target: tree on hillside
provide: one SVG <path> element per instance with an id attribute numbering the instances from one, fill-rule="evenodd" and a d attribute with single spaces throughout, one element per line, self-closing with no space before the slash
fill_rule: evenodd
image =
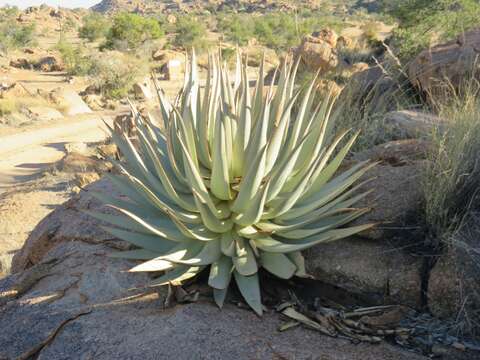
<path id="1" fill-rule="evenodd" d="M 407 61 L 417 54 L 420 51 L 431 44 L 433 39 L 440 41 L 448 40 L 453 38 L 457 35 L 478 25 L 478 19 L 480 19 L 480 2 L 477 0 L 407 0 L 403 1 L 391 0 L 383 0 L 383 10 L 388 14 L 398 20 L 400 27 L 395 31 L 394 38 L 394 44 L 397 48 L 400 57 Z"/>
<path id="2" fill-rule="evenodd" d="M 112 25 L 107 35 L 106 48 L 113 48 L 126 45 L 130 49 L 136 48 L 146 41 L 160 38 L 165 34 L 160 25 L 156 19 L 141 16 L 141 15 L 129 13 L 120 13 L 114 17 Z"/>
<path id="3" fill-rule="evenodd" d="M 176 33 L 174 41 L 175 45 L 182 47 L 185 49 L 189 49 L 193 47 L 200 48 L 204 47 L 206 42 L 205 39 L 207 32 L 206 27 L 201 23 L 190 17 L 183 16 L 178 19 L 175 28 L 175 33 Z"/>
<path id="4" fill-rule="evenodd" d="M 83 18 L 83 26 L 79 30 L 79 37 L 85 39 L 89 40 L 91 42 L 103 37 L 106 36 L 110 28 L 110 23 L 106 17 L 96 12 L 92 12 Z"/>

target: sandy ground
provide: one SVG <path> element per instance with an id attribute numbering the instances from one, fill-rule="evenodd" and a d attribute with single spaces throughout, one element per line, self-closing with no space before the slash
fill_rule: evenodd
<path id="1" fill-rule="evenodd" d="M 94 114 L 85 119 L 62 119 L 62 123 L 17 134 L 0 137 L 0 193 L 6 190 L 11 186 L 20 184 L 33 179 L 36 175 L 48 166 L 62 158 L 65 154 L 65 144 L 73 142 L 96 142 L 104 140 L 107 134 L 100 115 Z"/>

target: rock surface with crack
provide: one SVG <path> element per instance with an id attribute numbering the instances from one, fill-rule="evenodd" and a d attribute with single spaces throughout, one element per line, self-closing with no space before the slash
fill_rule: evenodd
<path id="1" fill-rule="evenodd" d="M 327 337 L 303 328 L 292 329 L 287 332 L 278 332 L 278 326 L 283 322 L 279 315 L 269 310 L 262 319 L 250 311 L 228 304 L 220 311 L 207 296 L 195 303 L 163 309 L 165 289 L 155 292 L 146 289 L 149 279 L 146 274 L 126 272 L 132 265 L 130 261 L 110 258 L 108 254 L 123 246 L 122 242 L 110 238 L 98 228 L 99 224 L 79 210 L 95 208 L 108 211 L 89 196 L 86 191 L 52 213 L 35 229 L 24 248 L 15 258 L 16 273 L 0 281 L 0 293 L 9 293 L 27 272 L 51 263 L 47 271 L 26 289 L 0 306 L 0 359 L 36 359 L 93 358 L 98 359 L 131 358 L 156 359 L 269 359 L 276 358 L 307 359 L 323 357 L 327 359 L 420 359 L 421 357 L 383 343 L 379 345 L 353 344 L 346 340 Z M 108 182 L 103 180 L 88 188 L 113 192 Z"/>
<path id="2" fill-rule="evenodd" d="M 0 326 L 4 331 L 0 332 L 0 359 L 26 359 L 35 355 L 37 359 L 93 358 L 97 359 L 136 358 L 140 353 L 143 359 L 261 359 L 284 358 L 307 359 L 322 356 L 333 359 L 418 359 L 422 358 L 405 352 L 386 344 L 374 346 L 365 344 L 355 345 L 346 340 L 335 339 L 322 336 L 315 332 L 298 328 L 282 334 L 276 330 L 281 321 L 276 313 L 268 313 L 261 319 L 249 311 L 228 304 L 222 311 L 205 299 L 194 304 L 180 305 L 172 309 L 162 310 L 162 303 L 156 293 L 142 294 L 141 290 L 131 291 L 132 287 L 143 289 L 148 279 L 144 274 L 132 274 L 123 272 L 132 265 L 126 261 L 111 259 L 105 256 L 111 249 L 102 245 L 95 245 L 72 241 L 59 244 L 43 259 L 66 258 L 52 269 L 51 275 L 42 279 L 29 291 L 20 298 L 9 302 L 1 309 Z M 0 289 L 6 287 L 17 274 L 0 282 Z"/>

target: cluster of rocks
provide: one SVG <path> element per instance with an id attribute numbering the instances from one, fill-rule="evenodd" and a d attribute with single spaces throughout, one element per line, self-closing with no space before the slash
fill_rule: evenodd
<path id="1" fill-rule="evenodd" d="M 65 66 L 61 57 L 57 54 L 52 54 L 47 55 L 39 58 L 33 57 L 29 58 L 25 57 L 15 59 L 10 61 L 10 66 L 15 68 L 32 70 L 36 70 L 44 72 L 59 72 L 65 70 Z M 31 51 L 34 53 L 32 49 Z"/>

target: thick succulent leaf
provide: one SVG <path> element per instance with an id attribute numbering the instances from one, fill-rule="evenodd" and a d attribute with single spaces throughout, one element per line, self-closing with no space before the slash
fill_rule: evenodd
<path id="1" fill-rule="evenodd" d="M 346 155 L 347 155 L 351 148 L 359 133 L 352 137 L 329 164 L 324 170 L 322 163 L 317 170 L 318 175 L 314 174 L 314 181 L 310 188 L 301 198 L 307 198 L 312 194 L 320 190 L 331 178 L 335 174 L 342 163 Z"/>
<path id="2" fill-rule="evenodd" d="M 258 275 L 256 274 L 249 276 L 244 276 L 234 270 L 234 277 L 240 291 L 240 292 L 247 303 L 257 314 L 261 316 L 263 312 L 263 306 L 261 302 L 261 298 L 259 282 Z"/>
<path id="3" fill-rule="evenodd" d="M 251 201 L 257 193 L 262 181 L 265 171 L 266 153 L 267 149 L 265 146 L 256 156 L 252 162 L 247 172 L 243 178 L 240 184 L 240 190 L 231 208 L 235 212 L 240 213 L 246 210 L 249 206 Z"/>
<path id="4" fill-rule="evenodd" d="M 299 91 L 289 102 L 280 118 L 279 124 L 275 123 L 272 130 L 273 133 L 268 145 L 266 163 L 266 172 L 269 173 L 274 166 L 280 153 L 281 148 L 283 144 L 290 120 L 291 116 L 291 112 L 292 108 L 296 101 L 299 94 Z"/>
<path id="5" fill-rule="evenodd" d="M 180 242 L 189 240 L 190 238 L 186 236 L 168 219 L 164 218 L 148 219 L 144 219 L 126 210 L 119 208 L 117 208 L 118 211 L 127 216 L 127 219 L 131 219 L 139 225 L 143 227 L 143 232 L 149 233 L 168 239 L 172 241 Z"/>
<path id="6" fill-rule="evenodd" d="M 296 265 L 285 255 L 280 253 L 272 253 L 264 251 L 260 251 L 261 256 L 260 258 L 261 266 L 267 270 L 271 273 L 279 277 L 284 279 L 288 279 L 292 277 L 295 273 L 297 269 Z"/>
<path id="7" fill-rule="evenodd" d="M 307 273 L 306 274 L 305 264 L 305 260 L 303 256 L 300 251 L 294 251 L 296 252 L 287 253 L 286 255 L 295 265 L 297 269 L 295 273 L 295 276 L 302 277 L 309 277 Z"/>
<path id="8" fill-rule="evenodd" d="M 214 240 L 206 243 L 200 251 L 194 256 L 189 259 L 183 260 L 172 260 L 172 262 L 188 265 L 209 265 L 217 261 L 222 256 L 220 246 L 220 240 Z"/>
<path id="9" fill-rule="evenodd" d="M 169 204 L 163 200 L 156 194 L 147 186 L 138 179 L 126 173 L 124 179 L 128 180 L 132 187 L 140 194 L 149 202 L 154 206 L 161 211 L 166 214 L 170 213 L 175 212 L 178 217 L 183 221 L 189 223 L 200 223 L 201 220 L 198 214 L 184 211 Z M 122 192 L 129 186 L 116 184 L 117 187 L 120 186 L 119 190 Z"/>
<path id="10" fill-rule="evenodd" d="M 277 231 L 275 234 L 284 238 L 293 239 L 300 239 L 308 237 L 343 225 L 348 223 L 365 214 L 370 209 L 361 209 L 359 210 L 349 211 L 348 213 L 339 215 L 335 215 L 330 217 L 324 218 L 315 223 L 315 227 L 299 229 L 284 231 Z"/>
<path id="11" fill-rule="evenodd" d="M 170 283 L 176 286 L 181 285 L 183 281 L 187 280 L 195 276 L 205 268 L 202 266 L 198 267 L 194 266 L 190 267 L 191 266 L 176 266 L 173 270 L 168 272 L 164 275 L 152 281 L 150 284 L 151 287 L 166 285 Z"/>
<path id="12" fill-rule="evenodd" d="M 311 196 L 308 201 L 290 209 L 276 217 L 280 220 L 286 220 L 293 219 L 306 214 L 316 209 L 337 197 L 367 172 L 367 171 L 376 164 L 371 164 L 364 167 L 352 175 L 344 177 L 345 173 L 339 176 L 328 183 L 317 193 Z"/>
<path id="13" fill-rule="evenodd" d="M 222 308 L 228 291 L 228 287 L 224 289 L 219 289 L 213 288 L 213 292 L 214 300 L 218 307 L 221 308 Z"/>
<path id="14" fill-rule="evenodd" d="M 226 139 L 225 126 L 221 121 L 217 121 L 214 142 L 212 170 L 212 175 L 210 183 L 210 189 L 217 198 L 224 200 L 229 200 L 233 197 L 230 190 L 229 175 L 229 162 L 227 156 L 227 150 Z"/>
<path id="15" fill-rule="evenodd" d="M 133 250 L 117 252 L 110 254 L 109 253 L 109 257 L 115 258 L 119 258 L 135 260 L 150 260 L 159 256 L 161 256 L 161 253 L 157 252 L 150 251 L 145 249 L 135 249 L 137 250 Z"/>
<path id="16" fill-rule="evenodd" d="M 227 231 L 222 234 L 221 241 L 221 250 L 223 254 L 229 257 L 233 257 L 235 254 L 235 238 L 239 237 L 232 231 Z"/>
<path id="17" fill-rule="evenodd" d="M 278 253 L 287 253 L 295 251 L 300 251 L 310 247 L 319 243 L 331 241 L 333 236 L 327 233 L 317 235 L 314 239 L 303 239 L 299 241 L 294 244 L 286 243 L 282 241 L 275 239 L 271 237 L 264 237 L 266 238 L 252 240 L 256 247 L 257 247 L 265 252 Z"/>
<path id="18" fill-rule="evenodd" d="M 237 239 L 236 246 L 236 256 L 233 257 L 233 263 L 235 267 L 236 271 L 245 276 L 253 275 L 258 271 L 258 267 L 254 252 L 248 242 L 243 239 Z"/>
<path id="19" fill-rule="evenodd" d="M 226 232 L 233 228 L 233 221 L 230 219 L 222 220 L 217 218 L 211 211 L 209 207 L 205 206 L 199 198 L 199 196 L 194 192 L 196 203 L 199 210 L 203 222 L 206 227 L 213 232 L 222 233 Z"/>
<path id="20" fill-rule="evenodd" d="M 160 179 L 165 190 L 165 191 L 172 200 L 174 202 L 186 210 L 193 212 L 197 212 L 195 205 L 194 200 L 192 195 L 188 196 L 184 195 L 178 193 L 176 187 L 181 187 L 181 185 L 175 181 L 175 177 L 169 177 L 166 172 L 160 159 L 156 153 L 154 148 L 148 141 L 143 133 L 139 132 L 140 136 L 144 143 L 152 163 L 156 171 L 157 175 Z"/>
<path id="21" fill-rule="evenodd" d="M 156 252 L 163 253 L 169 251 L 176 246 L 176 243 L 160 237 L 152 235 L 143 234 L 122 230 L 115 228 L 102 226 L 102 230 L 103 229 L 117 238 L 128 242 L 136 246 L 149 250 Z"/>
<path id="22" fill-rule="evenodd" d="M 259 221 L 263 213 L 263 211 L 266 200 L 267 194 L 268 196 L 269 183 L 267 183 L 258 192 L 252 200 L 249 206 L 245 211 L 241 213 L 236 215 L 233 220 L 235 223 L 245 227 L 253 224 Z"/>
<path id="23" fill-rule="evenodd" d="M 89 190 L 89 194 L 93 197 L 99 200 L 105 204 L 112 205 L 116 207 L 122 208 L 143 217 L 150 217 L 155 215 L 160 216 L 164 215 L 157 208 L 152 206 L 147 202 L 139 203 L 128 200 L 128 201 L 124 198 L 111 196 L 107 194 L 92 190 Z"/>
<path id="24" fill-rule="evenodd" d="M 208 282 L 209 286 L 215 289 L 226 289 L 230 282 L 233 269 L 233 264 L 231 258 L 227 256 L 223 256 L 211 265 L 210 270 Z"/>

